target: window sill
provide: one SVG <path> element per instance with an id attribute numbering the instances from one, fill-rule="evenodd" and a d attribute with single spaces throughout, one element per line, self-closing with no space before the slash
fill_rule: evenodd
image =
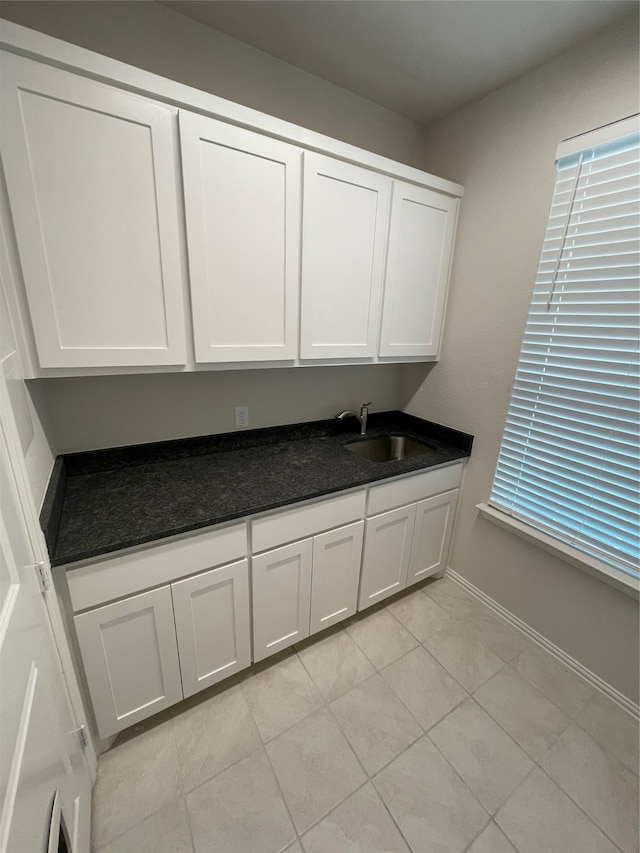
<path id="1" fill-rule="evenodd" d="M 575 566 L 619 590 L 635 598 L 639 598 L 639 586 L 638 581 L 617 571 L 603 562 L 591 557 L 568 545 L 564 544 L 550 536 L 531 527 L 484 503 L 476 505 L 483 517 L 493 523 L 536 545 L 557 557 Z"/>

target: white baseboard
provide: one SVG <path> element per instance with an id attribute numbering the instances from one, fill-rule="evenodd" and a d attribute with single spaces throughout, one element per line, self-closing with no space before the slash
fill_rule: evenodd
<path id="1" fill-rule="evenodd" d="M 627 697 L 569 655 L 533 628 L 512 613 L 452 569 L 447 567 L 445 576 L 461 587 L 468 593 L 490 609 L 496 615 L 511 626 L 522 633 L 547 652 L 565 667 L 573 672 L 594 688 L 604 694 L 614 702 L 637 719 L 640 715 L 640 707 Z"/>

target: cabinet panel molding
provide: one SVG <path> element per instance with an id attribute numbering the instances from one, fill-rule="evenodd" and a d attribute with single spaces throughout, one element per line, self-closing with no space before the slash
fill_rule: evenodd
<path id="1" fill-rule="evenodd" d="M 258 555 L 252 559 L 253 616 L 253 628 L 254 662 L 257 662 L 302 640 L 309 636 L 309 629 L 313 540 L 307 539 Z"/>
<path id="2" fill-rule="evenodd" d="M 13 55 L 2 55 L 2 68 L 0 141 L 10 202 L 40 366 L 45 368 L 185 365 L 184 287 L 178 203 L 176 109 Z"/>
<path id="3" fill-rule="evenodd" d="M 196 361 L 201 363 L 270 360 L 293 360 L 297 355 L 300 225 L 300 195 L 302 151 L 286 143 L 203 116 L 181 111 L 180 123 Z"/>
<path id="4" fill-rule="evenodd" d="M 386 176 L 317 154 L 305 151 L 304 162 L 301 340 L 300 353 L 301 359 L 316 359 L 373 358 L 377 353 L 381 294 L 383 280 L 391 180 Z"/>
<path id="5" fill-rule="evenodd" d="M 438 356 L 458 204 L 458 200 L 425 188 L 394 181 L 379 353 L 381 357 Z"/>
<path id="6" fill-rule="evenodd" d="M 407 586 L 418 582 L 430 576 L 445 570 L 458 496 L 458 491 L 454 490 L 419 502 L 416 509 L 416 516 L 410 562 L 407 578 Z"/>
<path id="7" fill-rule="evenodd" d="M 357 608 L 357 604 L 364 530 L 364 520 L 315 536 L 313 544 L 313 565 L 311 599 L 310 633 L 314 634 L 354 614 Z"/>
<path id="8" fill-rule="evenodd" d="M 103 739 L 183 699 L 170 588 L 165 586 L 76 616 L 74 621 L 99 733 Z"/>
<path id="9" fill-rule="evenodd" d="M 203 689 L 224 679 L 249 666 L 251 660 L 248 563 L 246 559 L 175 583 L 171 585 L 184 697 L 190 696 Z"/>
<path id="10" fill-rule="evenodd" d="M 366 525 L 358 610 L 362 610 L 402 590 L 406 585 L 413 531 L 416 513 L 416 505 L 412 504 L 368 519 Z"/>

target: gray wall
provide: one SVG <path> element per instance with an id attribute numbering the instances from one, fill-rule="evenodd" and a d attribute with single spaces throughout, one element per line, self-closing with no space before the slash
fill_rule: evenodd
<path id="1" fill-rule="evenodd" d="M 554 156 L 558 142 L 638 111 L 638 21 L 634 17 L 430 128 L 425 148 L 424 168 L 465 185 L 449 301 L 443 357 L 430 371 L 419 365 L 404 368 L 404 389 L 408 411 L 453 425 L 476 435 L 454 538 L 449 566 L 630 698 L 638 702 L 638 604 L 634 600 L 480 517 L 475 505 L 488 499 L 554 183 Z"/>
<path id="2" fill-rule="evenodd" d="M 47 413 L 48 435 L 58 453 L 230 431 L 234 429 L 234 406 L 249 405 L 250 428 L 329 418 L 344 408 L 357 409 L 364 402 L 373 400 L 372 412 L 402 408 L 400 365 L 326 367 L 228 371 L 182 374 L 162 374 L 38 380 L 28 383 L 41 388 Z"/>
<path id="3" fill-rule="evenodd" d="M 154 2 L 49 2 L 4 0 L 0 5 L 0 17 L 219 96 L 421 169 L 424 131 L 420 126 L 373 103 L 197 22 Z"/>

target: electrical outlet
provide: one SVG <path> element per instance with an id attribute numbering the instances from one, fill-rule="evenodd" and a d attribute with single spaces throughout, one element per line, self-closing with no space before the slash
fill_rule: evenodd
<path id="1" fill-rule="evenodd" d="M 247 428 L 249 425 L 249 410 L 248 406 L 239 406 L 234 408 L 235 418 L 235 429 Z"/>

